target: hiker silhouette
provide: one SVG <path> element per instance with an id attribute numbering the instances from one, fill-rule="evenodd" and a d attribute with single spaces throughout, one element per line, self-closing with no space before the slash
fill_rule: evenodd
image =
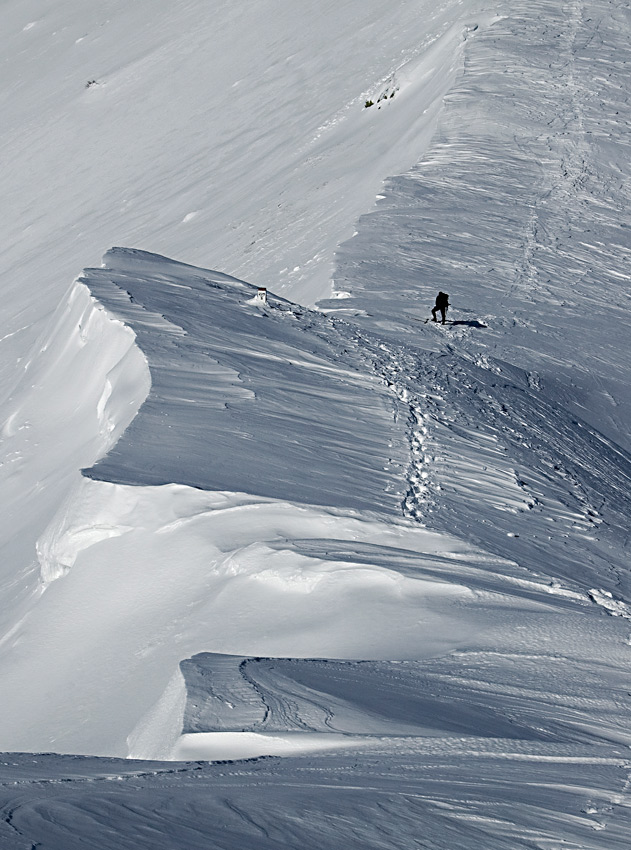
<path id="1" fill-rule="evenodd" d="M 449 295 L 440 291 L 437 296 L 435 305 L 432 309 L 432 321 L 437 322 L 436 313 L 440 311 L 442 318 L 442 324 L 445 324 L 446 318 L 446 313 L 449 306 Z"/>

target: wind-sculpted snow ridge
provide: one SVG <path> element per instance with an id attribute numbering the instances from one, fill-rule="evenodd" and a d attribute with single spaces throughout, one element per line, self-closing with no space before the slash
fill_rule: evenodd
<path id="1" fill-rule="evenodd" d="M 182 732 L 185 736 L 209 732 L 330 732 L 379 735 L 414 735 L 453 732 L 519 738 L 520 727 L 506 721 L 491 710 L 485 711 L 463 702 L 460 712 L 452 703 L 456 687 L 446 689 L 439 697 L 430 692 L 427 676 L 419 662 L 358 662 L 310 659 L 247 658 L 202 653 L 180 664 L 188 692 Z"/>
<path id="2" fill-rule="evenodd" d="M 430 509 L 432 527 L 457 528 L 471 540 L 498 554 L 542 568 L 588 589 L 593 581 L 627 605 L 629 598 L 628 518 L 631 513 L 631 396 L 628 379 L 631 363 L 628 332 L 631 237 L 631 183 L 627 126 L 631 117 L 627 80 L 631 60 L 627 4 L 575 1 L 560 5 L 543 1 L 515 4 L 467 45 L 464 73 L 447 97 L 434 145 L 410 173 L 390 180 L 376 212 L 362 218 L 355 238 L 341 246 L 335 284 L 347 297 L 325 303 L 329 310 L 341 306 L 363 327 L 378 328 L 399 347 L 403 338 L 431 355 L 398 359 L 397 375 L 425 368 L 429 386 L 415 403 L 423 422 L 416 427 L 419 464 L 441 495 L 430 504 L 413 496 L 410 509 L 426 519 Z M 445 328 L 422 324 L 439 289 L 450 294 L 452 306 Z"/>
<path id="3" fill-rule="evenodd" d="M 87 845 L 106 850 L 207 850 L 210 843 L 221 850 L 248 847 L 269 850 L 296 848 L 383 850 L 396 847 L 483 850 L 567 847 L 585 850 L 626 850 L 631 824 L 629 793 L 631 765 L 626 757 L 583 746 L 453 736 L 446 738 L 408 738 L 396 744 L 375 738 L 351 750 L 253 760 L 159 764 L 51 755 L 8 754 L 0 759 L 0 839 L 5 850 L 22 850 L 34 845 L 49 850 L 83 850 Z"/>
<path id="4" fill-rule="evenodd" d="M 270 296 L 267 305 L 252 300 L 257 288 L 235 279 L 137 251 L 118 249 L 108 253 L 106 267 L 87 272 L 78 284 L 105 305 L 114 327 L 131 329 L 151 374 L 151 388 L 135 419 L 108 454 L 75 482 L 37 543 L 43 586 L 6 636 L 1 661 L 7 697 L 3 700 L 1 733 L 4 746 L 108 754 L 149 753 L 168 758 L 181 731 L 179 661 L 201 651 L 356 658 L 412 658 L 443 654 L 485 627 L 485 615 L 454 563 L 464 559 L 476 575 L 480 569 L 499 574 L 511 567 L 448 534 L 435 534 L 402 515 L 408 461 L 408 409 L 373 367 L 380 341 L 346 324 Z M 123 382 L 107 405 L 127 409 L 128 389 Z M 513 606 L 513 586 L 506 585 L 500 605 Z"/>
<path id="5" fill-rule="evenodd" d="M 393 421 L 393 400 L 378 376 L 367 373 L 357 353 L 357 338 L 351 329 L 334 327 L 328 319 L 271 295 L 267 304 L 254 303 L 257 288 L 224 275 L 193 268 L 138 251 L 115 249 L 105 256 L 103 269 L 88 270 L 82 279 L 107 310 L 131 327 L 152 371 L 152 390 L 133 423 L 110 453 L 84 474 L 90 478 L 131 485 L 181 484 L 209 490 L 233 490 L 264 497 L 355 509 L 397 511 L 400 493 L 390 493 L 393 470 L 406 462 L 405 434 Z"/>
<path id="6" fill-rule="evenodd" d="M 82 280 L 113 316 L 131 327 L 151 372 L 152 385 L 139 413 L 111 451 L 85 473 L 39 541 L 38 550 L 47 591 L 8 638 L 4 674 L 10 696 L 4 700 L 2 734 L 12 746 L 168 758 L 176 753 L 184 726 L 185 686 L 177 669 L 182 659 L 204 652 L 249 656 L 399 660 L 429 659 L 459 650 L 511 659 L 553 635 L 567 663 L 588 626 L 603 621 L 593 600 L 613 591 L 611 579 L 585 566 L 567 582 L 567 563 L 541 559 L 520 541 L 529 523 L 535 537 L 574 495 L 574 482 L 562 479 L 558 492 L 540 477 L 549 504 L 535 512 L 508 471 L 519 456 L 508 442 L 499 465 L 487 459 L 495 490 L 479 478 L 478 518 L 503 545 L 486 548 L 470 544 L 472 516 L 465 510 L 450 534 L 428 528 L 437 509 L 455 499 L 445 482 L 446 457 L 459 457 L 444 430 L 445 412 L 489 433 L 488 407 L 471 406 L 469 398 L 494 393 L 485 383 L 489 370 L 463 367 L 458 383 L 439 388 L 436 356 L 353 324 L 300 308 L 270 294 L 267 305 L 256 302 L 252 285 L 142 252 L 120 249 L 108 253 L 104 268 L 87 271 Z M 612 619 L 593 645 L 619 665 L 609 635 L 623 627 L 624 618 Z M 511 392 L 525 394 L 523 418 L 539 411 L 530 385 L 514 371 Z M 564 410 L 549 411 L 542 442 L 564 434 Z M 555 449 L 568 457 L 577 450 L 589 458 L 590 445 L 563 438 Z M 535 446 L 525 455 L 534 470 L 545 467 L 547 454 Z M 551 683 L 559 673 L 545 652 L 538 664 Z M 519 687 L 509 674 L 507 690 Z"/>
<path id="7" fill-rule="evenodd" d="M 146 359 L 136 344 L 134 332 L 123 323 L 114 319 L 79 281 L 75 281 L 64 299 L 45 325 L 34 348 L 20 365 L 20 373 L 11 397 L 5 403 L 1 433 L 3 449 L 2 476 L 3 509 L 0 513 L 1 562 L 0 571 L 6 587 L 15 586 L 15 565 L 20 564 L 23 570 L 20 592 L 9 596 L 0 616 L 8 631 L 24 614 L 37 590 L 33 566 L 35 541 L 42 535 L 67 495 L 81 487 L 80 467 L 92 463 L 114 445 L 134 416 L 149 390 L 150 380 Z M 41 549 L 39 560 L 46 580 L 45 552 Z"/>
<path id="8" fill-rule="evenodd" d="M 5 282 L 2 306 L 0 398 L 13 375 L 15 359 L 25 355 L 33 341 L 34 329 L 59 302 L 78 267 L 97 262 L 105 246 L 120 244 L 148 245 L 160 253 L 228 271 L 309 305 L 328 292 L 335 249 L 341 239 L 351 234 L 358 216 L 371 207 L 385 177 L 410 167 L 430 140 L 441 101 L 462 64 L 463 39 L 473 21 L 486 21 L 485 0 L 398 0 L 386 7 L 381 0 L 349 0 L 316 5 L 260 0 L 246 14 L 227 0 L 196 0 L 174 5 L 162 0 L 109 0 L 107 8 L 65 0 L 44 11 L 24 5 L 1 6 L 0 46 L 4 61 L 3 158 L 13 166 L 3 171 L 0 252 L 0 274 Z M 367 98 L 377 100 L 389 85 L 397 92 L 381 110 L 364 108 Z"/>
<path id="9" fill-rule="evenodd" d="M 589 733 L 582 734 L 582 728 L 594 722 L 582 702 L 587 689 L 585 681 L 573 683 L 574 693 L 566 695 L 574 704 L 573 716 L 554 716 L 552 700 L 544 707 L 545 698 L 532 696 L 532 706 L 520 705 L 515 695 L 510 713 L 506 711 L 500 680 L 496 682 L 497 693 L 493 695 L 476 687 L 475 666 L 469 662 L 466 679 L 455 663 L 444 658 L 422 661 L 342 661 L 326 659 L 247 658 L 204 653 L 181 662 L 187 697 L 181 733 L 189 737 L 188 746 L 194 747 L 197 734 L 216 732 L 331 732 L 359 735 L 419 736 L 464 735 L 538 741 L 568 740 L 572 737 L 589 739 Z M 615 716 L 610 709 L 601 713 L 599 725 L 614 721 L 609 733 L 615 738 Z M 527 667 L 525 663 L 522 687 L 527 688 Z"/>
<path id="10" fill-rule="evenodd" d="M 83 479 L 67 483 L 68 496 L 38 542 L 44 584 L 9 619 L 0 649 L 2 683 L 0 743 L 11 748 L 133 756 L 143 762 L 12 755 L 0 765 L 0 839 L 10 847 L 174 850 L 216 847 L 486 850 L 569 847 L 584 850 L 628 850 L 631 806 L 630 600 L 628 551 L 631 480 L 626 320 L 629 187 L 625 64 L 630 60 L 628 6 L 618 2 L 518 2 L 466 43 L 464 72 L 448 98 L 435 144 L 413 172 L 390 182 L 379 212 L 360 221 L 358 235 L 339 254 L 337 297 L 311 312 L 270 294 L 267 306 L 252 300 L 256 288 L 225 275 L 124 248 L 108 253 L 104 268 L 87 271 L 78 291 L 106 306 L 96 315 L 108 355 L 87 395 L 88 433 L 110 422 L 107 439 L 90 439 Z M 453 323 L 441 328 L 424 323 L 438 288 L 451 293 Z M 11 445 L 28 435 L 28 417 L 9 417 Z M 151 383 L 117 381 L 130 351 L 135 378 L 151 373 Z M 53 362 L 35 390 L 61 384 Z M 147 396 L 135 419 L 113 446 L 139 402 L 140 386 Z M 122 347 L 110 357 L 108 327 Z M 38 497 L 48 482 L 35 479 L 29 492 Z"/>

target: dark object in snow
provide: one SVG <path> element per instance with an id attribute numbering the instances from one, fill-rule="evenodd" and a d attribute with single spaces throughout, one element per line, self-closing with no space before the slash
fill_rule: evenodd
<path id="1" fill-rule="evenodd" d="M 449 306 L 449 295 L 440 291 L 437 296 L 435 305 L 432 309 L 432 321 L 437 322 L 436 314 L 438 310 L 441 312 L 442 320 L 442 324 L 445 324 L 446 318 L 446 313 Z"/>
<path id="2" fill-rule="evenodd" d="M 454 320 L 446 323 L 452 326 L 460 325 L 464 325 L 469 327 L 478 328 L 488 328 L 487 324 L 478 320 Z"/>

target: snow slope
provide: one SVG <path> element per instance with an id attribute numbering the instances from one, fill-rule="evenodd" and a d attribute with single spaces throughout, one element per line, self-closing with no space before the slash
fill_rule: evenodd
<path id="1" fill-rule="evenodd" d="M 389 568 L 382 550 L 401 549 L 438 562 L 464 556 L 475 562 L 477 552 L 449 535 L 433 534 L 401 516 L 408 452 L 405 415 L 400 417 L 398 400 L 375 372 L 351 327 L 271 296 L 267 307 L 252 302 L 257 289 L 243 282 L 136 251 L 116 250 L 107 255 L 107 267 L 86 272 L 75 292 L 90 288 L 112 315 L 133 329 L 151 374 L 151 389 L 135 420 L 104 459 L 83 473 L 36 544 L 42 580 L 23 620 L 17 617 L 5 644 L 3 675 L 8 691 L 3 710 L 3 746 L 126 755 L 125 741 L 167 687 L 181 659 L 202 650 L 379 658 L 427 656 L 455 645 L 460 636 L 476 630 L 476 616 L 466 611 L 472 593 L 462 585 Z M 329 541 L 361 541 L 365 555 L 356 563 L 329 551 Z M 133 383 L 109 389 L 103 412 L 128 408 Z M 165 750 L 159 729 L 151 746 Z M 314 541 L 316 552 L 307 552 L 305 541 Z M 450 628 L 438 626 L 444 616 Z"/>
<path id="2" fill-rule="evenodd" d="M 319 846 L 336 846 L 340 830 L 324 829 L 322 819 L 353 805 L 326 791 L 351 770 L 353 793 L 370 812 L 382 792 L 374 770 L 393 781 L 394 807 L 346 825 L 357 846 L 400 838 L 411 847 L 426 809 L 412 813 L 402 831 L 394 819 L 411 794 L 429 797 L 442 814 L 430 828 L 436 846 L 447 846 L 454 831 L 473 846 L 511 846 L 525 834 L 530 841 L 571 840 L 595 847 L 624 847 L 629 780 L 628 668 L 631 609 L 620 595 L 626 542 L 622 518 L 627 497 L 620 483 L 599 489 L 606 498 L 590 535 L 573 515 L 577 482 L 550 469 L 539 442 L 527 457 L 544 498 L 533 504 L 510 470 L 521 455 L 487 412 L 494 411 L 489 372 L 512 402 L 500 415 L 551 445 L 565 464 L 591 446 L 563 406 L 502 361 L 487 370 L 462 356 L 456 378 L 438 385 L 436 361 L 451 362 L 457 355 L 429 350 L 441 329 L 427 328 L 428 347 L 420 347 L 270 296 L 267 306 L 256 303 L 254 286 L 138 251 L 118 249 L 109 253 L 104 268 L 86 271 L 75 291 L 92 288 L 115 321 L 133 329 L 152 378 L 147 399 L 113 450 L 88 470 L 38 542 L 43 593 L 7 636 L 2 650 L 3 734 L 12 747 L 120 754 L 142 759 L 231 759 L 270 754 L 283 761 L 260 765 L 254 798 L 247 779 L 212 799 L 221 825 L 212 833 L 228 847 L 260 834 L 263 848 L 278 840 L 294 847 L 323 830 Z M 142 823 L 155 823 L 165 795 L 174 800 L 162 846 L 204 846 L 208 807 L 183 814 L 191 766 L 130 775 L 138 800 L 132 818 L 119 822 L 112 839 L 143 842 Z M 27 784 L 11 790 L 7 822 L 18 835 L 64 843 L 73 817 L 56 813 L 70 798 L 50 801 L 54 831 L 38 821 L 43 789 Z M 104 770 L 97 761 L 71 790 L 78 811 L 90 811 L 84 834 L 94 830 L 95 805 L 115 811 L 128 797 L 84 791 Z M 469 450 L 470 484 L 449 485 L 448 460 L 468 461 L 457 440 Z M 318 777 L 312 820 L 296 784 L 312 768 Z M 126 407 L 133 384 L 113 387 L 101 409 Z M 307 409 L 310 421 L 290 463 L 268 435 L 290 448 Z M 246 491 L 220 490 L 226 454 Z M 444 769 L 447 795 L 435 800 L 431 776 Z M 354 427 L 335 430 L 350 398 L 355 415 Z M 455 777 L 467 776 L 475 764 L 479 799 Z M 461 513 L 451 535 L 440 527 L 459 504 Z M 64 773 L 66 763 L 48 760 L 40 775 Z M 490 451 L 482 458 L 470 433 L 477 428 Z M 186 435 L 186 455 L 173 467 L 179 435 Z M 220 836 L 230 819 L 223 807 L 239 813 L 228 837 Z M 541 784 L 553 789 L 554 812 L 546 813 L 551 796 L 541 794 Z M 290 492 L 291 468 L 304 486 Z M 475 486 L 477 523 L 467 500 Z M 524 803 L 522 781 L 536 790 Z M 604 843 L 584 841 L 602 830 Z M 353 485 L 339 486 L 353 471 Z"/>
<path id="3" fill-rule="evenodd" d="M 442 356 L 429 358 L 435 388 L 444 399 L 430 399 L 440 433 L 440 460 L 434 471 L 443 490 L 432 521 L 451 530 L 456 522 L 472 539 L 506 556 L 507 550 L 493 528 L 479 522 L 479 499 L 497 508 L 498 488 L 512 492 L 508 511 L 528 507 L 526 528 L 506 513 L 494 515 L 500 528 L 521 538 L 509 548 L 532 563 L 552 564 L 556 574 L 584 583 L 603 581 L 607 590 L 629 598 L 629 502 L 631 429 L 630 350 L 628 342 L 630 232 L 628 211 L 631 191 L 626 123 L 629 113 L 626 70 L 631 58 L 626 40 L 630 16 L 626 4 L 572 3 L 560 7 L 546 3 L 511 4 L 511 13 L 480 34 L 468 51 L 464 75 L 448 97 L 433 148 L 409 174 L 392 180 L 378 211 L 363 218 L 360 233 L 340 249 L 336 284 L 349 296 L 343 303 L 360 324 L 380 327 Z M 414 322 L 438 288 L 451 293 L 453 326 L 442 337 Z"/>
<path id="4" fill-rule="evenodd" d="M 439 289 L 450 293 L 457 325 L 450 340 L 459 346 L 463 335 L 483 365 L 486 357 L 506 360 L 529 373 L 530 384 L 547 388 L 572 406 L 574 416 L 585 419 L 628 452 L 631 448 L 631 395 L 628 388 L 631 354 L 625 335 L 631 296 L 631 239 L 628 212 L 631 196 L 627 126 L 629 112 L 628 67 L 631 58 L 626 40 L 629 24 L 628 4 L 573 1 L 567 3 L 525 2 L 510 5 L 510 14 L 479 33 L 466 50 L 465 73 L 447 96 L 438 132 L 430 151 L 408 174 L 391 179 L 376 212 L 363 217 L 358 235 L 342 247 L 337 257 L 336 287 L 353 296 L 343 307 L 371 312 L 370 326 L 395 322 L 397 335 L 410 335 L 423 344 L 408 318 L 428 315 L 426 305 Z M 482 333 L 468 327 L 468 320 L 487 322 L 490 328 Z"/>
<path id="5" fill-rule="evenodd" d="M 341 239 L 352 234 L 356 217 L 371 207 L 385 177 L 411 167 L 430 140 L 437 105 L 461 63 L 468 17 L 484 7 L 482 0 L 468 0 L 465 9 L 455 0 L 398 0 L 394 6 L 371 0 L 306 2 L 203 0 L 175 4 L 153 0 L 104 0 L 96 5 L 81 0 L 6 2 L 0 12 L 0 43 L 4 60 L 1 100 L 3 120 L 2 158 L 8 165 L 0 179 L 1 215 L 0 268 L 4 284 L 1 320 L 0 394 L 13 385 L 17 363 L 27 352 L 81 267 L 96 264 L 111 245 L 135 245 L 236 274 L 310 303 L 329 291 L 334 250 Z M 365 110 L 364 103 L 389 88 L 398 92 L 383 111 Z"/>
<path id="6" fill-rule="evenodd" d="M 6 522 L 5 632 L 1 647 L 2 747 L 160 759 L 224 759 L 226 764 L 165 763 L 9 755 L 0 766 L 1 836 L 7 847 L 208 847 L 307 847 L 627 848 L 629 824 L 629 655 L 631 648 L 628 521 L 631 498 L 627 316 L 629 243 L 626 68 L 629 56 L 629 5 L 622 2 L 516 2 L 457 30 L 464 72 L 439 77 L 450 94 L 431 120 L 438 133 L 417 167 L 388 183 L 376 212 L 362 218 L 356 235 L 338 250 L 334 294 L 312 311 L 272 294 L 266 307 L 253 300 L 256 288 L 238 279 L 136 250 L 115 249 L 77 281 L 34 350 L 8 407 L 3 485 L 15 509 Z M 423 323 L 438 288 L 451 293 L 453 323 L 443 328 Z M 377 122 L 387 114 L 385 105 L 356 113 Z M 322 290 L 315 273 L 308 286 L 314 301 Z M 37 574 L 27 553 L 37 537 Z M 275 758 L 237 763 L 229 760 L 267 754 Z M 298 273 L 291 290 L 305 302 Z"/>
<path id="7" fill-rule="evenodd" d="M 76 757 L 10 755 L 2 760 L 0 777 L 12 784 L 3 790 L 6 803 L 0 835 L 7 850 L 24 850 L 26 838 L 46 848 L 124 848 L 207 848 L 209 844 L 222 850 L 246 846 L 263 850 L 279 847 L 365 848 L 422 847 L 514 850 L 527 847 L 618 848 L 628 847 L 629 810 L 623 789 L 629 773 L 621 758 L 596 756 L 587 748 L 580 750 L 560 744 L 538 747 L 503 741 L 498 748 L 493 742 L 459 737 L 439 742 L 414 739 L 394 748 L 379 741 L 352 753 L 239 762 L 171 764 L 88 759 Z M 611 800 L 610 788 L 621 789 Z"/>

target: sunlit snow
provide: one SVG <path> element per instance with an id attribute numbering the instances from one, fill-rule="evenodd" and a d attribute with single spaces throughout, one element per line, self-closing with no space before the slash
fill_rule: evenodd
<path id="1" fill-rule="evenodd" d="M 512 0 L 491 6 L 482 0 L 211 3 L 27 1 L 0 10 L 4 62 L 0 357 L 0 684 L 0 846 L 9 850 L 272 848 L 628 850 L 631 827 L 631 583 L 628 578 L 631 489 L 629 95 L 631 16 L 624 0 Z M 451 294 L 447 325 L 427 321 L 438 290 Z"/>

